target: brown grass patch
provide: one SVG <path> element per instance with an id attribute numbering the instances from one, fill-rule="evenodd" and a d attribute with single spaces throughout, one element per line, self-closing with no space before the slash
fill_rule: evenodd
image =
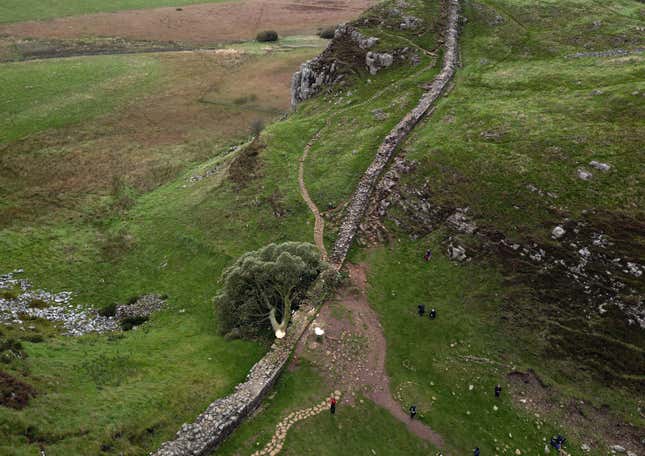
<path id="1" fill-rule="evenodd" d="M 267 124 L 288 109 L 290 78 L 301 62 L 315 54 L 317 49 L 302 49 L 259 56 L 228 50 L 166 53 L 157 55 L 163 67 L 161 84 L 153 93 L 134 100 L 118 112 L 74 127 L 37 134 L 7 147 L 0 156 L 0 187 L 10 190 L 11 197 L 0 211 L 0 226 L 10 224 L 17 220 L 34 220 L 49 210 L 70 217 L 80 217 L 79 208 L 110 194 L 115 176 L 119 176 L 137 192 L 147 192 L 174 178 L 189 165 L 211 157 L 232 141 L 238 141 L 247 136 L 252 122 L 258 118 Z"/>
<path id="2" fill-rule="evenodd" d="M 180 12 L 172 7 L 84 15 L 43 21 L 32 21 L 0 26 L 0 34 L 37 38 L 75 38 L 87 36 L 116 36 L 140 40 L 173 41 L 205 44 L 253 39 L 258 31 L 267 29 L 276 30 L 280 36 L 304 33 L 313 34 L 321 27 L 350 20 L 377 2 L 370 0 L 316 0 L 305 3 L 295 0 L 244 0 L 240 1 L 184 6 Z"/>
<path id="3" fill-rule="evenodd" d="M 27 406 L 30 399 L 36 396 L 36 392 L 34 388 L 23 382 L 4 372 L 0 371 L 0 405 L 3 406 L 16 409 L 22 409 Z"/>

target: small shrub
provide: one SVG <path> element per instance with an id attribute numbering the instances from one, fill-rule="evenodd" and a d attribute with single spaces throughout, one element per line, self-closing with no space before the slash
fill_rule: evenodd
<path id="1" fill-rule="evenodd" d="M 3 289 L 1 290 L 0 291 L 0 298 L 6 299 L 7 300 L 11 300 L 17 298 L 19 293 L 14 289 Z"/>
<path id="2" fill-rule="evenodd" d="M 249 181 L 255 178 L 259 167 L 259 162 L 258 157 L 260 153 L 266 146 L 256 137 L 252 142 L 245 147 L 241 149 L 237 155 L 232 161 L 229 167 L 229 176 L 231 180 L 237 184 L 244 185 Z"/>
<path id="3" fill-rule="evenodd" d="M 273 42 L 278 40 L 278 33 L 272 30 L 265 30 L 267 31 L 262 31 L 257 34 L 256 39 L 259 42 Z"/>
<path id="4" fill-rule="evenodd" d="M 33 299 L 29 302 L 28 307 L 33 308 L 42 309 L 48 307 L 47 303 L 41 299 Z"/>
<path id="5" fill-rule="evenodd" d="M 30 399 L 36 395 L 35 389 L 31 386 L 4 372 L 0 371 L 0 406 L 8 407 L 19 410 L 26 407 Z"/>
<path id="6" fill-rule="evenodd" d="M 322 29 L 319 33 L 319 37 L 325 39 L 331 39 L 334 37 L 335 33 L 335 27 L 329 27 Z"/>
<path id="7" fill-rule="evenodd" d="M 260 119 L 256 119 L 251 123 L 250 128 L 251 132 L 253 136 L 257 138 L 263 130 L 264 128 L 264 122 Z"/>
<path id="8" fill-rule="evenodd" d="M 23 359 L 27 357 L 27 354 L 23 351 L 23 347 L 20 341 L 12 338 L 6 339 L 0 339 L 0 362 L 8 364 L 17 359 Z"/>
<path id="9" fill-rule="evenodd" d="M 127 305 L 132 305 L 136 303 L 140 298 L 142 296 L 137 295 L 133 295 L 135 296 L 131 296 L 126 302 Z"/>
<path id="10" fill-rule="evenodd" d="M 116 315 L 117 304 L 113 303 L 105 306 L 99 309 L 98 312 L 99 315 L 105 317 L 112 317 Z"/>
<path id="11" fill-rule="evenodd" d="M 123 331 L 128 331 L 134 328 L 135 327 L 140 325 L 148 321 L 148 317 L 142 316 L 138 316 L 140 317 L 132 317 L 126 318 L 121 321 L 121 327 Z"/>
<path id="12" fill-rule="evenodd" d="M 24 337 L 24 340 L 33 343 L 41 343 L 45 340 L 43 335 L 39 334 L 32 334 L 34 335 L 29 335 Z"/>

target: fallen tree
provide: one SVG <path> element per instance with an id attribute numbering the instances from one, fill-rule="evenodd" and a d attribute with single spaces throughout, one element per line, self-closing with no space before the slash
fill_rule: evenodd
<path id="1" fill-rule="evenodd" d="M 286 334 L 292 312 L 303 297 L 308 287 L 325 268 L 325 263 L 321 262 L 319 250 L 313 244 L 296 242 L 288 242 L 280 244 L 271 244 L 259 250 L 245 253 L 231 266 L 222 273 L 223 288 L 214 301 L 221 332 L 231 336 L 254 337 L 265 334 L 271 328 L 277 338 L 283 338 Z"/>

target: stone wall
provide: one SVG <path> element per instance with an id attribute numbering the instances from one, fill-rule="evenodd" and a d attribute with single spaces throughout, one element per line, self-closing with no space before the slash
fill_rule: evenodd
<path id="1" fill-rule="evenodd" d="M 432 110 L 437 100 L 446 90 L 455 73 L 458 62 L 458 34 L 459 0 L 448 0 L 448 21 L 444 37 L 445 43 L 442 70 L 435 78 L 429 88 L 424 94 L 415 108 L 400 121 L 386 137 L 379 148 L 375 158 L 362 177 L 350 201 L 347 211 L 340 228 L 331 256 L 332 263 L 338 268 L 343 264 L 369 202 L 374 188 L 383 171 L 392 157 L 396 149 L 403 141 L 418 122 Z"/>

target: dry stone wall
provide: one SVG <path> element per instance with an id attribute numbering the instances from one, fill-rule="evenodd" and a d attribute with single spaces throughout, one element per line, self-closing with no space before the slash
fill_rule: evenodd
<path id="1" fill-rule="evenodd" d="M 249 415 L 258 407 L 262 399 L 275 383 L 288 361 L 293 348 L 304 332 L 315 315 L 315 307 L 306 304 L 294 314 L 288 333 L 284 339 L 276 340 L 267 354 L 251 368 L 245 382 L 237 385 L 234 393 L 212 403 L 202 414 L 198 416 L 194 423 L 182 425 L 174 440 L 166 442 L 153 454 L 157 456 L 200 456 L 209 454 Z"/>
<path id="2" fill-rule="evenodd" d="M 338 269 L 342 266 L 370 200 L 374 187 L 395 151 L 414 127 L 434 106 L 438 98 L 446 91 L 458 64 L 458 28 L 459 6 L 458 0 L 448 0 L 448 23 L 445 35 L 444 53 L 442 70 L 436 77 L 415 108 L 404 117 L 385 138 L 378 151 L 375 158 L 360 180 L 356 190 L 351 199 L 331 255 L 331 261 Z"/>

